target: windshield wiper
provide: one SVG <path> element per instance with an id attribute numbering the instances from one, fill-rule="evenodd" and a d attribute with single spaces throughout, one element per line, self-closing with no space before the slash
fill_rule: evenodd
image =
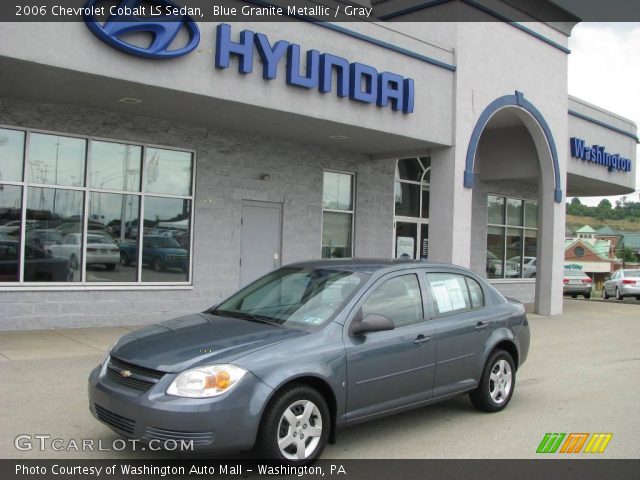
<path id="1" fill-rule="evenodd" d="M 282 325 L 276 322 L 274 322 L 272 317 L 245 312 L 228 310 L 223 310 L 215 309 L 209 312 L 215 315 L 224 316 L 235 318 L 238 318 L 250 321 L 267 324 L 273 326 L 282 327 Z"/>

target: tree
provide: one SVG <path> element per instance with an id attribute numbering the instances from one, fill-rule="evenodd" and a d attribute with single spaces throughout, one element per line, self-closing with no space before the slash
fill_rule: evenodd
<path id="1" fill-rule="evenodd" d="M 597 208 L 600 209 L 602 209 L 611 210 L 612 206 L 610 201 L 609 200 L 605 198 L 600 201 Z"/>

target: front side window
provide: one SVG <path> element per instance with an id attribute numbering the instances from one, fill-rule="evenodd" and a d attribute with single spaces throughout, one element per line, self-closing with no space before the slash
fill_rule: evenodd
<path id="1" fill-rule="evenodd" d="M 332 319 L 346 301 L 350 299 L 370 275 L 364 273 L 340 270 L 295 268 L 285 267 L 270 273 L 252 283 L 209 312 L 217 315 L 233 317 L 240 319 L 309 330 L 316 330 Z"/>
<path id="2" fill-rule="evenodd" d="M 391 320 L 396 328 L 420 322 L 424 320 L 422 297 L 417 277 L 415 274 L 397 276 L 387 280 L 374 291 L 366 300 L 362 306 L 362 319 L 371 314 L 376 314 L 384 316 Z"/>
<path id="3" fill-rule="evenodd" d="M 189 263 L 191 236 L 192 186 L 194 162 L 193 154 L 189 152 L 49 133 L 36 132 L 26 129 L 0 129 L 0 246 L 4 252 L 0 282 L 33 284 L 46 282 L 74 284 L 98 283 L 111 284 L 184 283 L 190 280 Z M 141 248 L 142 239 L 148 235 L 165 238 L 171 245 L 150 251 Z"/>
<path id="4" fill-rule="evenodd" d="M 323 187 L 322 253 L 322 258 L 349 258 L 353 256 L 353 227 L 354 205 L 354 175 L 350 174 L 333 172 L 324 172 Z"/>
<path id="5" fill-rule="evenodd" d="M 536 278 L 535 262 L 537 253 L 537 206 L 535 202 L 512 198 L 488 195 L 488 215 L 486 269 L 487 278 Z"/>

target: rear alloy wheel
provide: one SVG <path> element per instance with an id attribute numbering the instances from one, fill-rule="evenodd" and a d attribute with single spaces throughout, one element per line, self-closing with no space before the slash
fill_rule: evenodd
<path id="1" fill-rule="evenodd" d="M 591 297 L 591 293 L 585 293 L 584 296 L 585 299 L 590 299 Z"/>
<path id="2" fill-rule="evenodd" d="M 130 261 L 129 257 L 125 252 L 121 252 L 120 255 L 120 261 L 121 265 L 125 266 L 129 266 L 131 262 Z"/>
<path id="3" fill-rule="evenodd" d="M 310 463 L 320 455 L 326 445 L 330 429 L 330 416 L 328 407 L 325 400 L 315 389 L 302 385 L 297 385 L 284 390 L 274 399 L 263 416 L 258 441 L 256 445 L 261 455 L 267 458 L 279 460 L 294 465 L 304 465 Z"/>
<path id="4" fill-rule="evenodd" d="M 623 300 L 623 297 L 620 292 L 618 287 L 616 287 L 615 296 L 616 300 L 621 301 Z"/>
<path id="5" fill-rule="evenodd" d="M 607 293 L 605 288 L 603 286 L 602 293 L 603 299 L 608 300 L 610 297 Z"/>
<path id="6" fill-rule="evenodd" d="M 470 393 L 470 398 L 474 406 L 481 411 L 490 412 L 496 412 L 504 409 L 512 397 L 515 385 L 515 366 L 512 358 L 510 354 L 503 350 L 496 350 L 491 355 L 485 366 L 481 380 L 478 388 Z"/>

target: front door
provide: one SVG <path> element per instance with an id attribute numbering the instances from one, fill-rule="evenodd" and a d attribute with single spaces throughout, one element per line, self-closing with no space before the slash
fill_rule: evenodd
<path id="1" fill-rule="evenodd" d="M 348 379 L 347 422 L 352 421 L 430 399 L 434 374 L 435 354 L 435 328 L 432 322 L 425 318 L 424 305 L 417 273 L 402 273 L 380 280 L 359 303 L 357 317 L 366 318 L 367 314 L 379 314 L 390 318 L 395 326 L 393 330 L 350 336 L 346 328 L 345 335 Z"/>
<path id="2" fill-rule="evenodd" d="M 281 231 L 282 205 L 278 203 L 245 201 L 242 206 L 241 231 L 240 283 L 241 288 L 254 280 L 280 266 L 281 248 Z"/>

